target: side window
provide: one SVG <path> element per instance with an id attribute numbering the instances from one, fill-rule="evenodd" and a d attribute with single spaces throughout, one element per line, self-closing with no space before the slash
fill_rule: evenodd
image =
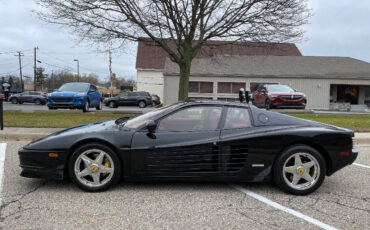
<path id="1" fill-rule="evenodd" d="M 126 92 L 124 92 L 120 94 L 119 97 L 124 98 L 128 96 L 128 93 Z"/>
<path id="2" fill-rule="evenodd" d="M 136 97 L 137 95 L 137 93 L 133 92 L 129 92 L 128 95 L 128 97 Z"/>
<path id="3" fill-rule="evenodd" d="M 248 109 L 246 108 L 229 107 L 227 113 L 225 122 L 224 129 L 231 129 L 242 128 L 251 127 L 251 123 Z"/>
<path id="4" fill-rule="evenodd" d="M 222 107 L 210 106 L 203 107 L 199 106 L 195 106 L 193 107 L 187 108 L 174 113 L 161 120 L 158 126 L 158 131 L 205 131 L 216 130 L 218 126 L 221 117 Z"/>

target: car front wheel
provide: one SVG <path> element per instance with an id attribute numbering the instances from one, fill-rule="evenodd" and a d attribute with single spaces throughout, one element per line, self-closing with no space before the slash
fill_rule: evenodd
<path id="1" fill-rule="evenodd" d="M 326 173 L 326 166 L 325 161 L 321 154 L 316 150 L 311 147 L 304 145 L 296 145 L 289 148 L 279 155 L 274 164 L 273 175 L 274 182 L 278 186 L 283 190 L 289 193 L 296 195 L 305 195 L 310 193 L 316 190 L 321 185 L 324 180 Z"/>
<path id="2" fill-rule="evenodd" d="M 110 101 L 112 102 L 109 102 L 109 107 L 112 108 L 116 108 L 117 106 L 115 102 L 114 101 Z"/>
<path id="3" fill-rule="evenodd" d="M 98 143 L 91 143 L 82 146 L 77 149 L 72 155 L 68 166 L 69 174 L 72 180 L 77 186 L 86 191 L 93 192 L 103 191 L 116 184 L 119 180 L 121 176 L 121 165 L 119 159 L 114 151 L 110 148 L 105 145 Z"/>
<path id="4" fill-rule="evenodd" d="M 40 105 L 41 103 L 42 102 L 38 99 L 36 99 L 35 102 L 36 105 Z"/>
<path id="5" fill-rule="evenodd" d="M 11 101 L 12 104 L 17 104 L 18 102 L 17 98 L 12 98 Z"/>

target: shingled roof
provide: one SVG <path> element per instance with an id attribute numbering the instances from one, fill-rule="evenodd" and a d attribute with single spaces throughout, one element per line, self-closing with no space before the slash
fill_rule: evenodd
<path id="1" fill-rule="evenodd" d="M 234 77 L 264 77 L 287 78 L 295 78 L 348 79 L 363 79 L 370 80 L 370 63 L 349 57 L 329 57 L 307 56 L 286 56 L 282 57 L 270 56 L 237 56 L 215 56 L 211 58 L 206 58 L 194 59 L 192 63 L 191 72 L 191 76 L 211 76 Z M 164 71 L 164 75 L 171 76 L 175 76 L 179 75 L 179 66 L 167 58 Z"/>
<path id="2" fill-rule="evenodd" d="M 252 42 L 242 42 L 220 41 L 207 41 L 198 54 L 196 58 L 208 58 L 217 55 L 260 55 L 267 56 L 265 55 L 274 56 L 302 56 L 301 52 L 298 49 L 295 44 L 289 43 L 274 43 Z M 160 70 L 164 69 L 165 61 L 168 56 L 166 52 L 152 40 L 147 38 L 141 38 L 138 44 L 136 67 L 138 69 L 151 69 Z M 168 45 L 172 48 L 174 48 L 175 44 L 173 40 L 166 40 Z"/>

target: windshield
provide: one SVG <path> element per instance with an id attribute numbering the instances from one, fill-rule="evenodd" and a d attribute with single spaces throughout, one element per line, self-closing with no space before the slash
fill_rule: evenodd
<path id="1" fill-rule="evenodd" d="M 269 86 L 265 86 L 267 87 L 269 92 L 278 92 L 291 93 L 296 92 L 293 89 L 286 85 L 267 85 Z"/>
<path id="2" fill-rule="evenodd" d="M 85 83 L 67 83 L 63 85 L 57 90 L 60 91 L 67 91 L 80 92 L 84 92 L 88 91 L 89 87 L 89 85 Z"/>
<path id="3" fill-rule="evenodd" d="M 131 128 L 137 128 L 148 121 L 153 119 L 153 118 L 159 114 L 163 113 L 177 106 L 179 104 L 175 104 L 167 106 L 166 106 L 152 111 L 139 116 L 133 118 L 127 121 L 124 127 Z"/>

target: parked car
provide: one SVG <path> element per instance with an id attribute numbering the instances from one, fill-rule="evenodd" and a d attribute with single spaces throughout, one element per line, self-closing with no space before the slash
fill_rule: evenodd
<path id="1" fill-rule="evenodd" d="M 153 105 L 153 106 L 157 106 L 157 105 L 161 104 L 160 97 L 159 96 L 155 94 L 151 94 Z"/>
<path id="2" fill-rule="evenodd" d="M 283 114 L 268 111 L 244 104 L 215 101 L 185 102 L 163 107 L 135 117 L 93 123 L 61 131 L 29 144 L 19 150 L 20 164 L 22 168 L 21 177 L 39 177 L 53 179 L 63 179 L 68 175 L 78 187 L 88 191 L 102 191 L 112 186 L 123 178 L 127 181 L 195 181 L 252 182 L 272 181 L 285 191 L 293 194 L 302 195 L 315 191 L 324 181 L 325 176 L 329 176 L 355 161 L 358 152 L 353 145 L 354 131 L 293 117 Z"/>
<path id="3" fill-rule="evenodd" d="M 105 99 L 104 102 L 105 105 L 110 107 L 111 108 L 116 108 L 119 106 L 126 106 L 130 105 L 139 106 L 140 108 L 144 108 L 148 105 L 152 105 L 152 98 L 148 92 L 140 91 L 138 92 L 123 92 L 118 95 L 118 96 Z"/>
<path id="4" fill-rule="evenodd" d="M 9 101 L 13 104 L 34 103 L 37 105 L 45 105 L 47 102 L 47 94 L 43 92 L 39 91 L 27 91 L 17 94 L 13 94 L 9 97 Z"/>
<path id="5" fill-rule="evenodd" d="M 253 94 L 252 102 L 254 105 L 268 109 L 275 108 L 294 108 L 305 109 L 307 101 L 305 94 L 296 91 L 290 87 L 286 85 L 272 84 L 268 84 L 264 85 L 262 84 Z"/>
<path id="6" fill-rule="evenodd" d="M 51 109 L 65 108 L 76 109 L 81 109 L 85 112 L 88 112 L 90 107 L 94 107 L 98 110 L 102 110 L 102 97 L 96 86 L 89 83 L 79 82 L 70 82 L 72 83 L 67 83 L 61 86 L 59 89 L 52 93 L 48 94 L 47 101 L 47 106 Z"/>

